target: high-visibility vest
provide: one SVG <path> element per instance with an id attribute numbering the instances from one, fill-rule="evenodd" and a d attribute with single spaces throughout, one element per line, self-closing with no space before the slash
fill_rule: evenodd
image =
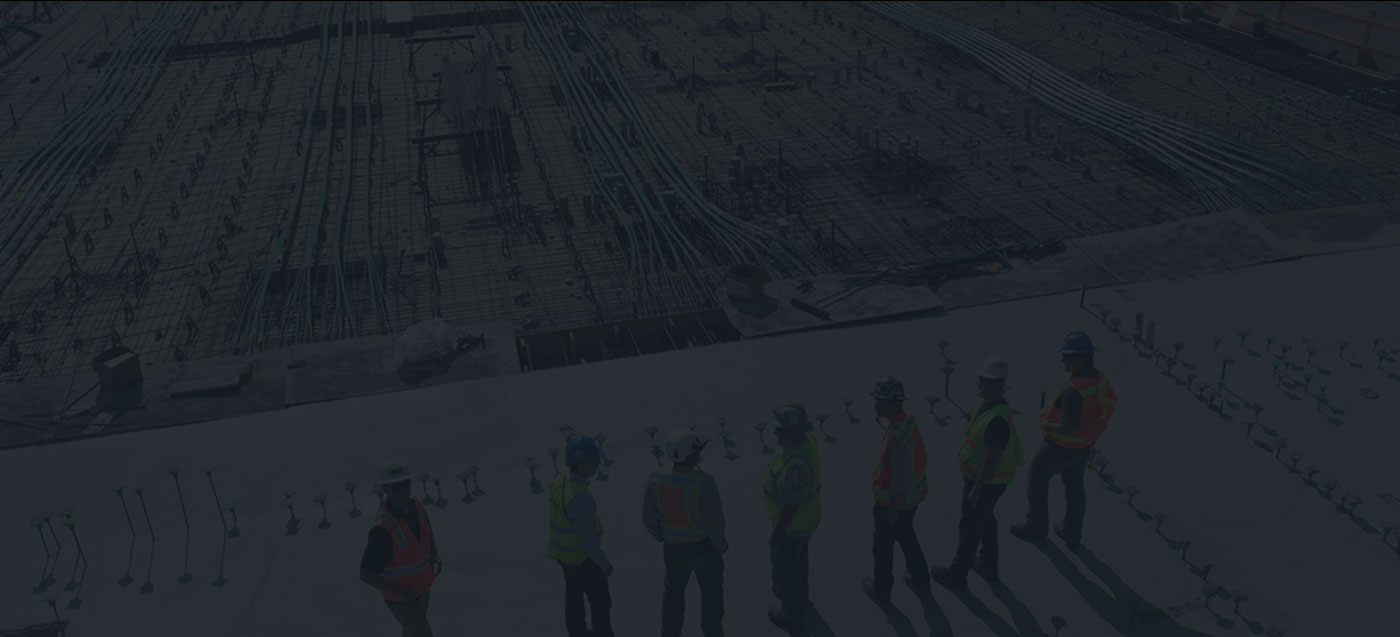
<path id="1" fill-rule="evenodd" d="M 708 476 L 696 468 L 688 472 L 653 471 L 651 481 L 654 486 L 658 507 L 662 515 L 661 531 L 665 542 L 671 544 L 694 543 L 706 539 L 706 534 L 701 526 L 700 493 Z"/>
<path id="2" fill-rule="evenodd" d="M 1007 484 L 1012 481 L 1016 468 L 1024 464 L 1022 444 L 1012 422 L 1012 416 L 1009 404 L 1002 402 L 982 409 L 986 401 L 980 401 L 965 429 L 964 440 L 959 451 L 959 460 L 963 475 L 972 480 L 977 480 L 988 455 L 988 449 L 985 436 L 988 427 L 998 416 L 1007 422 L 1009 433 L 1008 442 L 994 470 L 995 474 L 987 480 L 987 484 Z"/>
<path id="3" fill-rule="evenodd" d="M 1047 422 L 1060 423 L 1060 412 L 1059 407 L 1060 397 L 1067 391 L 1078 391 L 1082 399 L 1080 421 L 1075 429 L 1068 433 L 1060 433 L 1041 427 L 1043 435 L 1054 444 L 1071 449 L 1083 448 L 1095 443 L 1107 429 L 1111 417 L 1116 407 L 1116 394 L 1103 373 L 1099 372 L 1096 377 L 1071 377 L 1057 394 L 1055 399 L 1043 411 Z"/>
<path id="4" fill-rule="evenodd" d="M 567 515 L 566 510 L 570 502 L 576 495 L 588 493 L 588 485 L 584 482 L 567 479 L 566 475 L 560 475 L 553 480 L 548 491 L 548 501 L 550 509 L 550 524 L 547 557 L 558 560 L 566 564 L 578 564 L 584 562 L 588 557 L 581 544 L 577 529 Z M 601 522 L 595 510 L 593 522 L 596 535 L 601 539 L 603 532 Z"/>
<path id="5" fill-rule="evenodd" d="M 875 500 L 882 505 L 887 507 L 892 506 L 891 494 L 892 476 L 888 460 L 892 442 L 897 441 L 907 450 L 912 452 L 913 489 L 915 493 L 915 504 L 920 503 L 925 499 L 928 488 L 925 472 L 926 452 L 916 419 L 905 412 L 901 412 L 891 419 L 883 437 L 875 471 L 872 477 L 872 487 Z M 907 494 L 895 494 L 902 498 Z"/>
<path id="6" fill-rule="evenodd" d="M 818 447 L 813 437 L 809 433 L 803 441 L 788 448 L 770 463 L 768 474 L 764 486 L 765 503 L 770 521 L 775 527 L 780 519 L 783 504 L 776 499 L 777 490 L 789 470 L 794 467 L 801 466 L 806 468 L 811 478 L 798 504 L 798 509 L 786 530 L 789 534 L 816 529 L 821 519 L 820 499 L 821 481 L 820 461 Z"/>
<path id="7" fill-rule="evenodd" d="M 414 593 L 413 597 L 406 599 L 394 593 L 380 591 L 385 600 L 392 602 L 403 602 L 410 601 L 428 592 L 434 580 L 434 574 L 428 560 L 432 544 L 432 531 L 421 504 L 415 498 L 409 497 L 418 518 L 420 534 L 416 539 L 406 522 L 390 513 L 385 505 L 380 507 L 379 514 L 372 527 L 384 528 L 390 535 L 393 545 L 393 556 L 379 574 L 393 584 L 405 587 Z"/>

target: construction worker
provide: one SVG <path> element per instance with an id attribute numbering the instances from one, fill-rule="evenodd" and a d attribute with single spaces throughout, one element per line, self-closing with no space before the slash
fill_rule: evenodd
<path id="1" fill-rule="evenodd" d="M 425 509 L 417 499 L 411 496 L 411 475 L 407 463 L 396 457 L 384 462 L 380 474 L 380 484 L 385 496 L 377 517 L 369 532 L 368 542 L 361 561 L 360 579 L 380 591 L 385 603 L 401 626 L 403 637 L 432 637 L 427 617 L 430 589 L 442 568 L 435 537 Z"/>
<path id="2" fill-rule="evenodd" d="M 912 523 L 919 505 L 927 495 L 927 481 L 925 475 L 926 450 L 916 420 L 903 409 L 904 387 L 899 380 L 889 377 L 877 382 L 871 396 L 875 401 L 876 422 L 887 421 L 872 482 L 874 501 L 874 576 L 864 578 L 862 583 L 867 596 L 882 606 L 889 605 L 893 581 L 893 545 L 898 542 L 904 555 L 906 569 L 902 579 L 920 598 L 927 599 L 931 594 L 927 564 Z"/>
<path id="3" fill-rule="evenodd" d="M 959 593 L 967 590 L 967 573 L 974 568 L 991 584 L 998 584 L 998 541 L 994 507 L 1014 477 L 1015 469 L 1024 463 L 1021 441 L 1013 426 L 1011 410 L 1004 397 L 1005 383 L 1009 371 L 1006 359 L 994 356 L 985 360 L 978 372 L 979 403 L 972 413 L 965 430 L 963 442 L 959 450 L 959 460 L 963 476 L 959 538 L 954 560 L 949 567 L 935 567 L 931 572 L 932 578 L 949 589 Z M 982 561 L 974 566 L 974 559 L 980 545 Z"/>
<path id="4" fill-rule="evenodd" d="M 568 637 L 613 637 L 610 619 L 611 602 L 608 580 L 614 570 L 601 547 L 603 528 L 596 512 L 596 503 L 588 490 L 589 478 L 596 474 L 604 454 L 594 439 L 587 436 L 572 436 L 566 444 L 565 460 L 570 472 L 553 479 L 548 491 L 550 522 L 547 556 L 557 561 L 563 570 L 565 582 L 565 623 Z M 591 610 L 593 630 L 588 629 L 585 620 L 584 600 L 586 596 Z"/>
<path id="5" fill-rule="evenodd" d="M 808 604 L 808 547 L 810 539 L 820 521 L 821 470 L 818 444 L 809 434 L 814 430 L 801 403 L 788 403 L 772 410 L 777 421 L 776 435 L 784 450 L 770 464 L 763 491 L 772 530 L 769 540 L 774 594 L 780 599 L 782 605 L 769 608 L 769 619 L 777 626 L 789 631 L 802 631 L 805 626 L 804 612 Z"/>
<path id="6" fill-rule="evenodd" d="M 1092 456 L 1094 445 L 1104 432 L 1116 405 L 1116 394 L 1103 373 L 1095 369 L 1093 354 L 1096 350 L 1087 334 L 1081 331 L 1067 333 L 1060 351 L 1065 371 L 1072 374 L 1048 407 L 1042 406 L 1038 423 L 1045 441 L 1031 462 L 1028 513 L 1024 524 L 1010 527 L 1013 534 L 1026 541 L 1037 542 L 1048 536 L 1048 492 L 1050 479 L 1056 475 L 1062 476 L 1066 491 L 1066 510 L 1063 522 L 1055 524 L 1055 531 L 1071 550 L 1079 546 L 1086 503 L 1084 483 L 1085 469 Z"/>
<path id="7" fill-rule="evenodd" d="M 647 531 L 663 546 L 663 557 L 666 570 L 662 600 L 662 637 L 679 637 L 683 624 L 686 586 L 693 570 L 699 584 L 701 599 L 701 626 L 704 637 L 723 637 L 723 555 L 729 548 L 724 536 L 725 522 L 715 479 L 697 467 L 703 449 L 708 441 L 702 443 L 697 435 L 688 429 L 677 429 L 665 441 L 665 452 L 674 464 L 670 470 L 653 472 L 644 493 L 642 518 Z"/>

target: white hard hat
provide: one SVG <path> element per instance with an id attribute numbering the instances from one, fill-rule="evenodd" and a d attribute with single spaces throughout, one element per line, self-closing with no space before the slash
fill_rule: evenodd
<path id="1" fill-rule="evenodd" d="M 1007 379 L 1009 371 L 1009 367 L 1007 362 L 1004 358 L 997 356 L 993 356 L 986 359 L 982 364 L 978 371 L 978 377 L 993 380 L 1003 380 Z"/>
<path id="2" fill-rule="evenodd" d="M 772 409 L 778 424 L 777 428 L 797 432 L 813 432 L 813 427 L 808 419 L 804 404 L 799 403 L 788 403 Z"/>
<path id="3" fill-rule="evenodd" d="M 411 480 L 412 476 L 407 462 L 399 458 L 390 458 L 383 465 L 380 472 L 380 485 L 386 485 Z"/>
<path id="4" fill-rule="evenodd" d="M 668 457 L 674 462 L 684 462 L 686 458 L 700 450 L 703 446 L 698 435 L 688 429 L 682 428 L 673 431 L 665 441 L 665 450 Z"/>

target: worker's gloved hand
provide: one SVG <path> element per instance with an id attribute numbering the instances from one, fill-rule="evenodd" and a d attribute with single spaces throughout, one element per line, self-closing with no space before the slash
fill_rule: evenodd
<path id="1" fill-rule="evenodd" d="M 440 557 L 436 557 L 431 561 L 431 566 L 433 567 L 434 577 L 440 576 L 443 569 L 443 562 Z"/>
<path id="2" fill-rule="evenodd" d="M 613 574 L 614 570 L 614 566 L 610 563 L 603 568 L 603 573 L 605 577 L 609 577 Z"/>

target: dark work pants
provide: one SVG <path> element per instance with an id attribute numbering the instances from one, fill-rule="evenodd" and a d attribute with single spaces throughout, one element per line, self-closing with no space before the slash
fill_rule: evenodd
<path id="1" fill-rule="evenodd" d="M 402 628 L 401 637 L 432 637 L 433 633 L 428 623 L 427 614 L 430 596 L 430 592 L 425 592 L 422 596 L 407 602 L 385 602 L 389 609 Z"/>
<path id="2" fill-rule="evenodd" d="M 723 637 L 722 621 L 724 612 L 723 585 L 723 560 L 717 548 L 707 540 L 698 543 L 664 544 L 663 554 L 666 571 L 663 594 L 662 613 L 662 637 L 680 637 L 684 622 L 685 592 L 692 570 L 695 574 L 701 594 L 701 626 L 704 637 Z"/>
<path id="3" fill-rule="evenodd" d="M 1066 509 L 1063 521 L 1065 537 L 1075 540 L 1080 539 L 1086 506 L 1084 479 L 1087 462 L 1092 447 L 1077 449 L 1067 449 L 1046 440 L 1034 456 L 1029 469 L 1029 503 L 1026 524 L 1033 533 L 1040 535 L 1048 534 L 1049 525 L 1048 502 L 1049 483 L 1055 475 L 1062 476 L 1066 492 Z"/>
<path id="4" fill-rule="evenodd" d="M 564 572 L 565 584 L 565 621 L 568 637 L 613 637 L 610 619 L 611 602 L 607 578 L 600 567 L 590 558 L 579 564 L 570 565 L 559 562 Z M 590 633 L 585 622 L 584 599 L 586 595 L 590 607 L 593 629 Z"/>
<path id="5" fill-rule="evenodd" d="M 784 620 L 793 625 L 803 625 L 805 621 L 805 609 L 808 604 L 809 545 L 810 537 L 795 538 L 781 535 L 779 541 L 770 544 L 773 586 L 779 597 Z"/>
<path id="6" fill-rule="evenodd" d="M 998 568 L 999 548 L 994 507 L 1007 488 L 1005 484 L 987 484 L 983 486 L 976 507 L 969 503 L 967 497 L 975 482 L 964 476 L 961 501 L 961 517 L 958 524 L 959 538 L 956 552 L 951 569 L 965 576 L 972 567 L 977 551 L 980 545 L 983 563 L 992 570 Z"/>
<path id="7" fill-rule="evenodd" d="M 889 509 L 876 501 L 873 512 L 874 522 L 874 574 L 873 581 L 875 592 L 881 598 L 889 598 L 893 585 L 893 545 L 898 542 L 903 553 L 906 568 L 916 585 L 926 589 L 930 584 L 929 571 L 925 557 L 913 526 L 913 520 L 918 507 L 899 513 L 892 527 L 887 520 Z"/>

